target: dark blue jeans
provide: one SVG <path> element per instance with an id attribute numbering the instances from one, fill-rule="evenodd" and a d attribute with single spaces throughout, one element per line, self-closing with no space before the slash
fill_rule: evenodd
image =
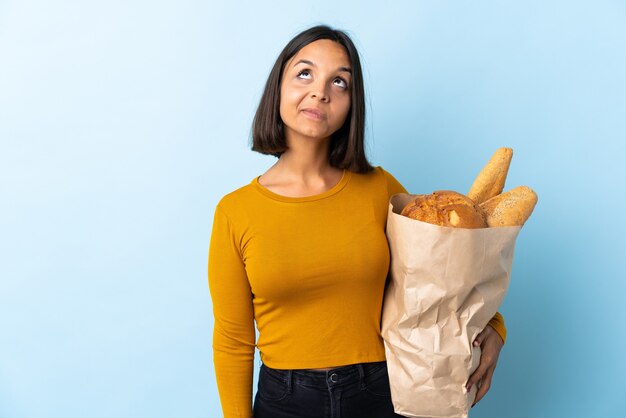
<path id="1" fill-rule="evenodd" d="M 263 364 L 261 366 L 257 391 L 254 402 L 254 418 L 375 418 L 402 417 L 394 413 L 391 399 L 389 381 L 386 362 L 365 363 L 339 367 L 328 371 L 310 370 L 282 370 L 270 368 Z"/>

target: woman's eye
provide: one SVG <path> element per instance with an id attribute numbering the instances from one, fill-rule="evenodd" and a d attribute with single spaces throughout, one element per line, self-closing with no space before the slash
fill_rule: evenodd
<path id="1" fill-rule="evenodd" d="M 334 78 L 333 83 L 343 89 L 347 89 L 348 88 L 348 84 L 343 78 L 339 77 L 335 79 Z M 311 79 L 312 76 L 309 70 L 302 70 L 297 73 L 297 78 L 302 79 Z"/>
<path id="2" fill-rule="evenodd" d="M 308 70 L 303 70 L 299 72 L 297 76 L 299 78 L 309 78 L 310 76 L 310 74 Z"/>
<path id="3" fill-rule="evenodd" d="M 348 87 L 347 82 L 341 78 L 336 78 L 335 81 L 340 87 L 344 88 L 344 89 Z"/>

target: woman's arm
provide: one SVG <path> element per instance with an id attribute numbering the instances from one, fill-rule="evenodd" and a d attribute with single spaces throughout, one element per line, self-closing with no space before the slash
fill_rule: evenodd
<path id="1" fill-rule="evenodd" d="M 252 391 L 255 339 L 254 319 L 252 295 L 238 244 L 238 240 L 228 217 L 218 205 L 216 208 L 210 244 L 208 266 L 208 279 L 214 314 L 213 357 L 217 382 L 224 418 L 252 418 Z"/>
<path id="2" fill-rule="evenodd" d="M 501 338 L 503 343 L 506 341 L 506 329 L 504 321 L 504 319 L 500 313 L 496 311 L 496 313 L 489 322 L 488 325 L 490 325 L 497 333 Z"/>

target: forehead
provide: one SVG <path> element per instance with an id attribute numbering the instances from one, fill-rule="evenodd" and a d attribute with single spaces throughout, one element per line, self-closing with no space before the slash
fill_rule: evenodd
<path id="1" fill-rule="evenodd" d="M 322 39 L 313 42 L 305 46 L 301 49 L 291 58 L 287 64 L 287 67 L 292 67 L 302 59 L 311 61 L 316 65 L 326 65 L 336 67 L 350 67 L 350 61 L 347 53 L 344 47 L 340 44 L 334 41 L 326 39 Z"/>

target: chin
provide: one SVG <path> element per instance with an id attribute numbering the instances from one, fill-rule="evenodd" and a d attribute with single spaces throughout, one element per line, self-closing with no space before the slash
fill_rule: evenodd
<path id="1" fill-rule="evenodd" d="M 313 140 L 316 140 L 321 141 L 327 139 L 329 139 L 331 135 L 323 134 L 321 134 L 317 133 L 319 134 L 315 134 L 305 135 L 309 138 Z"/>

